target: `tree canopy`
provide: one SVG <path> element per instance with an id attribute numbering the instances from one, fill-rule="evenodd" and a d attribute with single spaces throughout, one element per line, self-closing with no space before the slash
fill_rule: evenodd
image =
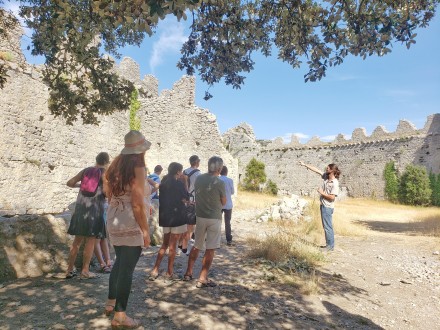
<path id="1" fill-rule="evenodd" d="M 427 27 L 434 15 L 440 0 L 286 0 L 213 0 L 209 1 L 187 0 L 22 0 L 20 14 L 25 20 L 26 25 L 32 29 L 32 54 L 45 56 L 44 80 L 50 88 L 50 110 L 54 115 L 64 117 L 68 125 L 81 117 L 84 123 L 97 123 L 97 114 L 109 114 L 118 109 L 127 109 L 130 103 L 130 96 L 134 88 L 133 84 L 119 77 L 113 70 L 113 60 L 103 54 L 103 50 L 108 54 L 120 58 L 119 50 L 126 45 L 140 45 L 145 37 L 153 34 L 159 21 L 170 15 L 190 20 L 190 34 L 183 46 L 177 67 L 190 75 L 198 74 L 209 87 L 223 80 L 234 88 L 239 88 L 244 84 L 245 75 L 254 68 L 253 56 L 259 51 L 266 56 L 276 53 L 278 58 L 296 68 L 307 65 L 308 71 L 304 77 L 305 81 L 317 81 L 324 77 L 329 67 L 342 64 L 345 58 L 350 55 L 366 58 L 371 55 L 383 56 L 390 52 L 394 42 L 404 43 L 408 48 L 415 42 L 416 29 Z M 0 64 L 0 88 L 7 76 Z M 206 91 L 205 98 L 211 98 L 210 93 Z"/>

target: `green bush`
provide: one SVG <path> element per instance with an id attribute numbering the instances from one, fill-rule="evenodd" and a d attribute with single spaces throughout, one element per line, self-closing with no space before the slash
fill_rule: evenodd
<path id="1" fill-rule="evenodd" d="M 276 183 L 271 180 L 268 180 L 266 184 L 265 192 L 266 192 L 272 195 L 277 195 L 278 191 L 278 187 L 277 187 Z"/>
<path id="2" fill-rule="evenodd" d="M 400 202 L 404 204 L 411 205 L 429 205 L 431 201 L 431 197 L 432 191 L 430 187 L 430 182 L 429 177 L 425 168 L 421 166 L 408 165 L 400 179 L 399 189 L 398 196 Z"/>
<path id="3" fill-rule="evenodd" d="M 138 100 L 138 92 L 135 88 L 131 94 L 130 105 L 130 116 L 129 120 L 130 130 L 133 130 L 140 131 L 141 124 L 140 119 L 137 115 L 137 113 L 140 108 L 141 104 Z"/>
<path id="4" fill-rule="evenodd" d="M 431 197 L 431 201 L 432 205 L 439 206 L 440 206 L 440 174 L 436 175 L 431 172 L 429 176 L 430 183 L 430 187 L 432 191 Z"/>
<path id="5" fill-rule="evenodd" d="M 261 183 L 262 184 L 266 182 L 265 164 L 256 160 L 253 157 L 246 167 L 245 172 L 245 177 L 243 181 L 243 189 L 253 191 L 258 191 Z"/>
<path id="6" fill-rule="evenodd" d="M 385 166 L 384 172 L 385 186 L 385 198 L 392 202 L 397 202 L 398 200 L 399 180 L 396 168 L 395 167 L 394 161 L 389 161 Z"/>

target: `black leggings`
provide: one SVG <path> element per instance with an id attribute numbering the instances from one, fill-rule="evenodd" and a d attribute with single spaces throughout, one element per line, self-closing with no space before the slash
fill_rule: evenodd
<path id="1" fill-rule="evenodd" d="M 116 299 L 115 312 L 122 312 L 126 311 L 128 299 L 131 289 L 133 274 L 136 265 L 139 259 L 142 249 L 140 246 L 114 246 L 116 254 L 116 259 L 111 272 L 109 280 L 109 290 L 108 299 Z"/>

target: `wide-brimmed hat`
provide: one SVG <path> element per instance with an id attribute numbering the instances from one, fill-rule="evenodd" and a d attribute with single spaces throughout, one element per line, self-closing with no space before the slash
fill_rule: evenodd
<path id="1" fill-rule="evenodd" d="M 146 151 L 150 148 L 151 144 L 139 131 L 131 130 L 130 132 L 126 134 L 124 139 L 125 141 L 125 147 L 122 149 L 121 154 L 138 154 L 142 153 Z"/>

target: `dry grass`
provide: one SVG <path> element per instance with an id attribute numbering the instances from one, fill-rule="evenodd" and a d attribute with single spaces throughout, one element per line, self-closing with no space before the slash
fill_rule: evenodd
<path id="1" fill-rule="evenodd" d="M 256 192 L 251 192 L 243 190 L 239 190 L 237 198 L 234 201 L 234 210 L 242 210 L 268 207 L 279 200 L 279 197 L 267 194 L 260 193 Z"/>
<path id="2" fill-rule="evenodd" d="M 335 231 L 337 234 L 351 236 L 358 234 L 365 235 L 371 234 L 368 229 L 383 232 L 393 232 L 406 233 L 412 235 L 423 235 L 440 237 L 440 207 L 434 207 L 406 206 L 383 201 L 379 201 L 364 199 L 347 199 L 337 204 L 334 215 L 334 221 Z M 362 228 L 358 230 L 352 228 Z"/>
<path id="3" fill-rule="evenodd" d="M 315 199 L 309 199 L 309 204 L 305 218 L 309 220 L 296 223 L 289 221 L 275 221 L 271 224 L 272 228 L 271 233 L 262 238 L 258 237 L 249 238 L 248 242 L 251 247 L 248 257 L 264 260 L 270 267 L 272 276 L 278 281 L 294 286 L 303 294 L 312 294 L 318 292 L 319 282 L 319 277 L 315 275 L 315 268 L 324 261 L 324 256 L 317 247 L 324 238 L 319 209 L 319 201 Z M 363 236 L 372 235 L 376 232 L 396 232 L 414 235 L 430 235 L 440 237 L 440 207 L 418 207 L 398 205 L 383 201 L 363 199 L 346 199 L 337 203 L 333 219 L 336 234 L 346 236 Z M 239 206 L 242 210 L 251 207 L 259 208 L 275 203 L 278 199 L 272 196 L 246 192 L 241 192 Z"/>

